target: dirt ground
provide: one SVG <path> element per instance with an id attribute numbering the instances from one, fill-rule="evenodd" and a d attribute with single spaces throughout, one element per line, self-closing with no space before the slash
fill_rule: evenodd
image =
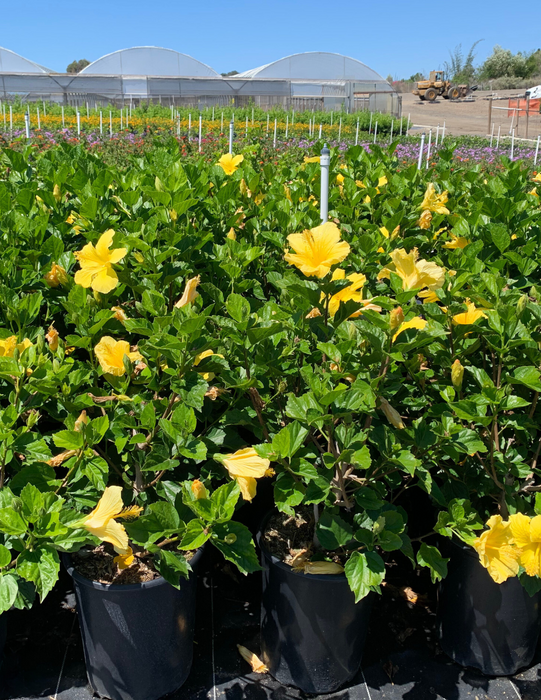
<path id="1" fill-rule="evenodd" d="M 487 91 L 477 91 L 472 93 L 472 101 L 465 100 L 453 101 L 438 98 L 435 102 L 421 101 L 418 96 L 408 93 L 403 93 L 402 113 L 405 118 L 410 114 L 410 134 L 428 132 L 431 128 L 435 133 L 439 123 L 441 131 L 445 120 L 445 127 L 446 133 L 456 135 L 474 135 L 485 136 L 491 133 L 493 127 L 489 125 L 489 103 L 488 96 L 493 94 Z M 495 124 L 494 134 L 495 138 L 500 127 L 502 137 L 508 135 L 511 127 L 511 114 L 508 110 L 508 97 L 515 97 L 524 92 L 517 90 L 506 90 L 497 92 L 497 96 L 506 98 L 493 101 L 493 106 L 491 123 Z M 529 139 L 536 139 L 541 132 L 541 115 L 537 114 L 529 117 L 528 132 Z M 512 119 L 516 137 L 526 138 L 526 120 L 522 115 L 518 120 L 518 129 L 516 118 Z"/>

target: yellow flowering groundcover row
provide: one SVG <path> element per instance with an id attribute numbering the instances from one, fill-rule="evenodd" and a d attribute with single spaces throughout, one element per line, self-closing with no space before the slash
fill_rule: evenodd
<path id="1" fill-rule="evenodd" d="M 536 180 L 518 163 L 504 163 L 500 175 L 487 177 L 475 170 L 450 169 L 452 154 L 443 152 L 436 173 L 401 167 L 392 150 L 354 148 L 332 155 L 328 222 L 319 221 L 320 167 L 317 153 L 297 165 L 257 161 L 253 151 L 182 164 L 175 144 L 159 145 L 119 170 L 79 146 L 62 144 L 42 153 L 4 149 L 0 157 L 0 233 L 3 242 L 0 276 L 0 584 L 3 607 L 31 605 L 33 587 L 43 599 L 54 584 L 59 568 L 58 553 L 104 540 L 114 548 L 118 567 L 131 566 L 140 550 L 152 553 L 156 568 L 175 586 L 190 570 L 183 553 L 209 541 L 245 574 L 260 568 L 250 532 L 234 518 L 237 506 L 257 507 L 259 480 L 271 480 L 277 509 L 291 515 L 300 507 L 315 506 L 317 544 L 295 564 L 298 571 L 335 574 L 344 571 L 357 600 L 380 588 L 390 552 L 401 552 L 437 580 L 446 575 L 447 560 L 440 555 L 435 534 L 458 538 L 474 546 L 495 581 L 517 574 L 530 592 L 538 588 L 537 516 L 541 511 L 538 474 L 541 373 L 540 205 Z M 408 490 L 424 493 L 427 532 L 415 543 L 408 537 Z M 160 547 L 167 539 L 176 549 Z"/>

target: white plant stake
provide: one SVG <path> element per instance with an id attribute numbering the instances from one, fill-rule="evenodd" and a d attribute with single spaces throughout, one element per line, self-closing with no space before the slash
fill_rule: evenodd
<path id="1" fill-rule="evenodd" d="M 322 133 L 322 125 L 320 122 L 319 129 L 319 139 L 321 139 Z"/>
<path id="2" fill-rule="evenodd" d="M 424 148 L 425 135 L 423 131 L 421 138 L 420 147 L 419 151 L 418 160 L 418 165 L 417 169 L 421 171 L 422 164 L 422 160 Z"/>
<path id="3" fill-rule="evenodd" d="M 538 157 L 540 145 L 541 135 L 539 135 L 537 139 L 536 150 L 535 149 L 534 166 L 535 164 L 536 166 Z"/>
<path id="4" fill-rule="evenodd" d="M 438 144 L 439 138 L 440 127 L 440 124 L 438 122 L 436 134 L 435 146 L 439 145 Z"/>
<path id="5" fill-rule="evenodd" d="M 269 131 L 269 120 L 270 116 L 271 115 L 267 114 L 267 125 L 266 130 L 268 134 Z"/>
<path id="6" fill-rule="evenodd" d="M 515 133 L 515 129 L 512 130 L 511 144 L 511 148 L 510 159 L 513 160 L 514 154 L 514 147 Z"/>
<path id="7" fill-rule="evenodd" d="M 376 143 L 377 135 L 378 126 L 378 122 L 376 120 L 375 124 L 374 135 L 374 144 Z"/>
<path id="8" fill-rule="evenodd" d="M 62 126 L 64 129 L 65 124 L 64 107 L 64 106 L 61 107 L 62 122 Z"/>
<path id="9" fill-rule="evenodd" d="M 102 111 L 100 111 L 100 135 L 103 135 L 103 118 Z"/>
<path id="10" fill-rule="evenodd" d="M 201 153 L 202 147 L 202 116 L 200 113 L 199 120 L 199 149 L 198 147 L 199 153 Z"/>
<path id="11" fill-rule="evenodd" d="M 342 117 L 340 117 L 339 127 L 338 136 L 338 140 L 339 142 L 341 138 L 342 122 Z"/>
<path id="12" fill-rule="evenodd" d="M 110 137 L 112 137 L 113 133 L 113 128 L 112 115 L 112 111 L 110 111 L 109 114 L 110 116 L 109 123 Z"/>
<path id="13" fill-rule="evenodd" d="M 13 118 L 12 107 L 10 104 L 10 132 L 14 131 L 13 130 Z"/>
<path id="14" fill-rule="evenodd" d="M 496 149 L 500 148 L 499 147 L 500 137 L 501 129 L 501 125 L 499 125 L 497 139 L 496 145 Z"/>
<path id="15" fill-rule="evenodd" d="M 123 109 L 120 109 L 120 129 L 122 132 L 123 128 Z"/>
<path id="16" fill-rule="evenodd" d="M 322 222 L 325 223 L 328 218 L 328 208 L 329 186 L 330 151 L 325 143 L 320 156 L 321 182 L 320 205 L 320 217 Z"/>
<path id="17" fill-rule="evenodd" d="M 79 136 L 81 132 L 81 119 L 79 110 L 77 108 L 76 118 L 77 116 L 77 132 Z"/>
<path id="18" fill-rule="evenodd" d="M 29 113 L 25 113 L 25 124 L 26 138 L 29 139 L 30 137 L 30 117 Z"/>
<path id="19" fill-rule="evenodd" d="M 430 128 L 429 135 L 426 162 L 426 169 L 430 168 L 429 167 L 429 162 L 431 150 L 432 132 Z"/>
<path id="20" fill-rule="evenodd" d="M 188 121 L 188 141 L 191 141 L 191 114 L 189 114 Z"/>
<path id="21" fill-rule="evenodd" d="M 394 121 L 392 118 L 391 123 L 390 141 L 389 143 L 391 144 L 392 143 L 393 135 Z"/>
<path id="22" fill-rule="evenodd" d="M 275 118 L 274 125 L 273 143 L 273 147 L 276 148 L 277 130 L 277 118 Z"/>
<path id="23" fill-rule="evenodd" d="M 233 150 L 233 143 L 234 127 L 234 123 L 232 119 L 229 126 L 229 154 L 232 154 Z"/>
<path id="24" fill-rule="evenodd" d="M 285 136 L 286 142 L 288 138 L 289 120 L 289 115 L 287 115 L 286 118 L 286 123 Z"/>
<path id="25" fill-rule="evenodd" d="M 359 119 L 357 119 L 356 130 L 355 145 L 358 145 L 359 127 Z"/>
<path id="26" fill-rule="evenodd" d="M 40 121 L 40 115 L 39 108 L 37 108 L 37 118 L 38 130 L 42 129 L 41 128 Z"/>
<path id="27" fill-rule="evenodd" d="M 223 119 L 224 115 L 223 114 L 223 110 L 221 113 L 221 124 L 220 133 L 223 133 Z"/>
<path id="28" fill-rule="evenodd" d="M 495 125 L 493 121 L 492 126 L 492 128 L 490 140 L 490 148 L 492 148 Z"/>
<path id="29" fill-rule="evenodd" d="M 445 135 L 446 123 L 444 120 L 442 134 L 441 138 L 441 142 L 439 143 L 443 143 L 443 142 Z"/>
<path id="30" fill-rule="evenodd" d="M 248 135 L 248 120 L 249 122 L 248 116 L 246 116 L 245 129 L 245 139 L 247 139 Z"/>

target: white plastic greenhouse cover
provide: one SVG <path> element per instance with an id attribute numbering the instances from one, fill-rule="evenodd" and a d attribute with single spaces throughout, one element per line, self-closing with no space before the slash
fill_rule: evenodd
<path id="1" fill-rule="evenodd" d="M 175 50 L 157 47 L 145 46 L 119 50 L 101 57 L 84 68 L 80 74 L 93 75 L 138 76 L 211 77 L 219 76 L 214 70 L 205 64 L 185 54 L 180 53 Z"/>
<path id="2" fill-rule="evenodd" d="M 263 66 L 240 73 L 237 77 L 253 78 L 251 77 L 299 80 L 343 80 L 363 82 L 386 82 L 383 77 L 363 63 L 355 59 L 340 54 L 325 52 L 306 52 L 288 56 Z"/>
<path id="3" fill-rule="evenodd" d="M 23 73 L 27 74 L 32 73 L 51 73 L 52 71 L 7 49 L 0 47 L 0 73 Z"/>

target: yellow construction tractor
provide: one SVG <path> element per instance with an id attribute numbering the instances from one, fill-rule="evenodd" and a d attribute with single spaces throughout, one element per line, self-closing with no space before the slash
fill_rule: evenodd
<path id="1" fill-rule="evenodd" d="M 455 100 L 466 97 L 471 90 L 475 90 L 477 86 L 471 87 L 467 85 L 452 85 L 450 81 L 445 79 L 445 71 L 431 71 L 428 80 L 418 81 L 416 84 L 416 89 L 411 92 L 419 96 L 421 100 L 435 101 L 439 95 L 445 99 Z"/>

